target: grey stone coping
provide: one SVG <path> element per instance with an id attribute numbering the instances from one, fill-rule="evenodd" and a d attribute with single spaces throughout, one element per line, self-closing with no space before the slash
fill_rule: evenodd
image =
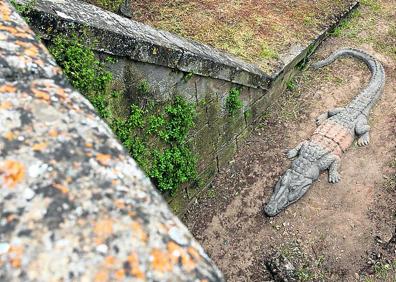
<path id="1" fill-rule="evenodd" d="M 118 56 L 126 56 L 134 60 L 161 65 L 204 76 L 208 76 L 252 87 L 267 89 L 271 78 L 257 67 L 225 53 L 208 46 L 176 35 L 171 33 L 153 28 L 149 26 L 118 15 L 82 1 L 74 0 L 37 0 L 33 10 L 30 24 L 44 35 L 70 32 L 70 25 L 80 29 L 84 27 L 90 31 L 97 44 L 94 48 L 99 51 Z M 27 3 L 29 0 L 18 0 L 19 3 Z"/>
<path id="2" fill-rule="evenodd" d="M 133 160 L 127 154 L 106 125 L 96 114 L 94 109 L 84 97 L 70 87 L 59 68 L 43 46 L 37 42 L 33 33 L 7 1 L 0 1 L 0 8 L 0 281 L 208 281 L 223 281 L 223 276 L 185 227 L 170 211 L 162 198 Z"/>

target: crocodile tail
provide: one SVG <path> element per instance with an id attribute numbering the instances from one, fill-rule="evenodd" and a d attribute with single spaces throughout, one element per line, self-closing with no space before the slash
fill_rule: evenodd
<path id="1" fill-rule="evenodd" d="M 349 48 L 344 48 L 339 50 L 338 50 L 331 54 L 330 56 L 323 60 L 316 63 L 312 64 L 312 67 L 316 69 L 323 67 L 330 64 L 340 57 L 350 56 L 353 57 L 357 58 L 363 61 L 369 68 L 371 72 L 375 71 L 376 66 L 377 64 L 377 60 L 372 56 L 360 50 Z"/>
<path id="2" fill-rule="evenodd" d="M 323 60 L 316 63 L 312 64 L 312 67 L 316 69 L 323 67 L 330 64 L 340 57 L 350 56 L 358 59 L 362 61 L 367 65 L 370 70 L 372 75 L 368 86 L 362 92 L 357 98 L 370 98 L 371 104 L 377 100 L 381 94 L 384 86 L 385 80 L 385 72 L 383 67 L 381 63 L 372 56 L 363 51 L 357 49 L 349 48 L 345 48 L 334 52 L 327 58 Z"/>

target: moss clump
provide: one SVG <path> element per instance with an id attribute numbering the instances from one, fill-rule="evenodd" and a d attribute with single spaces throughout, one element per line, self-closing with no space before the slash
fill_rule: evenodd
<path id="1" fill-rule="evenodd" d="M 14 6 L 16 10 L 24 19 L 28 24 L 30 22 L 29 15 L 35 6 L 37 1 L 35 0 L 28 1 L 26 4 L 20 4 L 15 1 L 17 0 L 10 0 L 10 3 Z"/>
<path id="2" fill-rule="evenodd" d="M 124 1 L 125 0 L 83 0 L 85 1 L 109 11 L 113 12 L 117 12 Z"/>
<path id="3" fill-rule="evenodd" d="M 129 117 L 125 120 L 119 119 L 114 120 L 111 126 L 126 148 L 139 164 L 146 171 L 160 191 L 174 191 L 184 183 L 196 180 L 197 173 L 196 168 L 197 159 L 191 151 L 186 142 L 189 131 L 194 126 L 195 110 L 194 106 L 181 97 L 177 95 L 173 101 L 161 110 L 156 109 L 151 102 L 147 108 L 141 108 L 135 105 L 131 105 Z"/>
<path id="4" fill-rule="evenodd" d="M 61 67 L 73 86 L 81 92 L 87 97 L 97 110 L 99 115 L 103 118 L 108 118 L 110 114 L 108 108 L 108 102 L 105 97 L 110 90 L 109 87 L 112 80 L 112 74 L 105 69 L 103 63 L 98 60 L 92 50 L 84 46 L 81 40 L 75 33 L 68 38 L 62 35 L 56 36 L 49 48 L 50 53 L 52 54 L 60 67 Z"/>
<path id="5" fill-rule="evenodd" d="M 197 161 L 187 144 L 187 137 L 190 130 L 194 125 L 195 107 L 180 96 L 176 96 L 172 101 L 164 105 L 156 106 L 150 101 L 146 107 L 140 107 L 134 104 L 130 106 L 127 118 L 116 118 L 109 107 L 109 100 L 116 99 L 121 95 L 118 91 L 113 91 L 110 86 L 113 79 L 111 73 L 106 70 L 103 64 L 95 56 L 94 52 L 83 44 L 83 40 L 76 35 L 72 35 L 69 39 L 64 36 L 57 36 L 48 48 L 74 87 L 87 97 L 94 106 L 101 117 L 107 120 L 116 135 L 131 155 L 156 185 L 159 190 L 173 192 L 184 183 L 195 181 L 197 174 L 196 165 Z M 150 95 L 150 85 L 146 80 L 142 80 L 137 87 L 138 94 Z"/>
<path id="6" fill-rule="evenodd" d="M 229 116 L 233 117 L 237 115 L 240 111 L 241 107 L 242 109 L 243 104 L 240 98 L 240 90 L 236 88 L 232 88 L 231 90 L 230 88 L 229 94 L 226 99 L 226 108 L 228 112 Z"/>

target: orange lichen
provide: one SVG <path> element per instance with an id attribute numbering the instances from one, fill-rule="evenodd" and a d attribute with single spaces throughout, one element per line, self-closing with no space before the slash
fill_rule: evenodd
<path id="1" fill-rule="evenodd" d="M 15 134 L 11 131 L 7 131 L 9 132 L 6 132 L 3 136 L 6 140 L 11 141 L 15 139 L 16 138 Z"/>
<path id="2" fill-rule="evenodd" d="M 96 156 L 96 160 L 101 164 L 104 166 L 107 166 L 111 158 L 111 155 L 107 154 L 97 154 Z"/>
<path id="3" fill-rule="evenodd" d="M 190 246 L 187 251 L 191 257 L 195 259 L 197 261 L 201 260 L 201 256 L 200 255 L 196 249 Z"/>
<path id="4" fill-rule="evenodd" d="M 193 270 L 196 266 L 196 262 L 194 262 L 194 261 L 186 251 L 186 250 L 172 241 L 168 242 L 168 250 L 171 255 L 171 260 L 174 265 L 178 263 L 179 259 L 180 258 L 181 258 L 181 262 L 184 269 L 185 269 L 189 272 Z"/>
<path id="5" fill-rule="evenodd" d="M 96 282 L 105 282 L 109 281 L 109 274 L 107 270 L 100 270 L 100 271 L 96 273 L 94 280 Z"/>
<path id="6" fill-rule="evenodd" d="M 50 96 L 47 92 L 40 90 L 36 88 L 33 88 L 31 89 L 36 98 L 42 99 L 48 101 L 50 100 Z"/>
<path id="7" fill-rule="evenodd" d="M 17 89 L 13 85 L 9 84 L 5 84 L 1 86 L 0 87 L 0 94 L 3 93 L 16 93 Z"/>
<path id="8" fill-rule="evenodd" d="M 168 272 L 172 270 L 173 266 L 171 263 L 170 258 L 168 253 L 164 252 L 159 249 L 153 249 L 151 253 L 152 260 L 151 265 L 154 271 L 164 272 Z"/>
<path id="9" fill-rule="evenodd" d="M 115 202 L 115 206 L 119 209 L 123 209 L 125 208 L 125 204 L 123 200 L 116 200 Z"/>
<path id="10" fill-rule="evenodd" d="M 10 259 L 10 263 L 12 267 L 16 268 L 20 268 L 21 266 L 21 261 L 23 254 L 23 246 L 19 245 L 14 245 L 12 246 L 11 246 L 8 252 Z"/>
<path id="11" fill-rule="evenodd" d="M 114 274 L 115 279 L 119 281 L 124 280 L 125 276 L 125 271 L 122 269 L 118 269 L 120 270 L 117 270 Z"/>
<path id="12" fill-rule="evenodd" d="M 53 137 L 54 138 L 58 136 L 59 134 L 57 130 L 52 128 L 53 129 L 50 129 L 48 133 L 50 137 Z"/>
<path id="13" fill-rule="evenodd" d="M 0 174 L 2 177 L 4 186 L 11 188 L 15 187 L 16 185 L 22 181 L 25 175 L 25 166 L 20 162 L 13 160 L 7 160 L 0 164 Z"/>
<path id="14" fill-rule="evenodd" d="M 41 143 L 37 143 L 32 146 L 32 150 L 35 151 L 41 151 L 45 150 L 48 146 L 48 143 L 47 142 L 43 142 Z"/>
<path id="15" fill-rule="evenodd" d="M 117 259 L 113 256 L 107 256 L 105 259 L 105 263 L 104 261 L 105 266 L 110 268 L 114 266 L 117 263 Z"/>
<path id="16" fill-rule="evenodd" d="M 31 43 L 17 40 L 15 43 L 19 46 L 23 47 L 25 50 L 24 49 L 24 54 L 30 57 L 32 57 L 34 58 L 38 56 L 39 52 L 38 48 L 33 44 Z"/>
<path id="17" fill-rule="evenodd" d="M 142 279 L 142 281 L 145 277 L 144 273 L 141 270 L 139 264 L 138 255 L 135 253 L 134 253 L 127 257 L 129 258 L 127 259 L 131 268 L 130 273 L 130 275 L 138 279 Z"/>
<path id="18" fill-rule="evenodd" d="M 4 22 L 8 22 L 10 19 L 11 12 L 10 9 L 6 6 L 8 5 L 1 4 L 0 7 L 0 13 L 2 17 L 2 19 Z"/>
<path id="19" fill-rule="evenodd" d="M 138 222 L 133 222 L 131 225 L 132 228 L 134 232 L 134 235 L 144 242 L 146 242 L 148 238 L 147 235 L 147 234 L 142 227 Z"/>
<path id="20" fill-rule="evenodd" d="M 104 220 L 99 220 L 94 226 L 94 232 L 96 236 L 96 244 L 102 244 L 113 232 L 113 224 L 112 220 L 108 219 L 102 219 Z"/>
<path id="21" fill-rule="evenodd" d="M 182 265 L 184 269 L 188 272 L 189 272 L 195 269 L 196 267 L 196 263 L 190 256 L 185 253 L 182 253 L 181 257 L 182 259 Z"/>
<path id="22" fill-rule="evenodd" d="M 86 142 L 85 147 L 90 148 L 94 147 L 93 146 L 93 144 L 91 143 L 87 143 Z"/>
<path id="23" fill-rule="evenodd" d="M 12 103 L 9 101 L 5 101 L 0 104 L 0 109 L 3 110 L 8 110 L 12 108 Z"/>
<path id="24" fill-rule="evenodd" d="M 69 189 L 65 186 L 61 184 L 52 184 L 53 187 L 57 189 L 61 192 L 65 194 L 67 194 L 69 191 Z"/>

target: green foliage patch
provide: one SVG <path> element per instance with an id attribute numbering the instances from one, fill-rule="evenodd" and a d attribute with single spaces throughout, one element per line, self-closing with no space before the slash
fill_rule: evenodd
<path id="1" fill-rule="evenodd" d="M 196 180 L 197 174 L 196 166 L 197 160 L 187 144 L 188 133 L 194 125 L 195 107 L 180 96 L 176 96 L 170 103 L 155 106 L 151 100 L 144 108 L 134 104 L 130 106 L 127 118 L 117 118 L 112 114 L 109 103 L 113 99 L 118 98 L 123 94 L 110 88 L 114 77 L 106 70 L 104 64 L 96 58 L 94 52 L 83 44 L 83 39 L 74 34 L 68 38 L 64 36 L 57 36 L 48 48 L 74 87 L 87 97 L 96 109 L 101 117 L 106 119 L 115 134 L 127 150 L 156 185 L 159 190 L 173 192 L 183 184 Z M 150 94 L 150 85 L 146 80 L 142 80 L 137 86 L 138 93 L 145 95 Z"/>
<path id="2" fill-rule="evenodd" d="M 92 50 L 83 45 L 82 40 L 77 34 L 72 34 L 69 38 L 65 36 L 61 35 L 56 36 L 49 48 L 50 53 L 51 53 L 68 78 L 71 84 L 87 97 L 97 110 L 99 115 L 103 118 L 108 118 L 110 114 L 108 108 L 108 102 L 105 95 L 110 91 L 110 84 L 113 78 L 111 73 L 106 70 L 103 63 L 98 60 Z"/>
<path id="3" fill-rule="evenodd" d="M 113 12 L 117 12 L 122 4 L 124 0 L 91 0 L 86 2 L 91 2 L 91 3 L 104 9 Z"/>
<path id="4" fill-rule="evenodd" d="M 240 90 L 236 88 L 232 88 L 231 90 L 230 88 L 229 94 L 226 99 L 226 108 L 228 112 L 229 116 L 233 117 L 237 115 L 240 111 L 241 107 L 242 109 L 243 104 L 240 98 Z"/>
<path id="5" fill-rule="evenodd" d="M 187 144 L 187 137 L 190 130 L 194 125 L 195 111 L 195 107 L 180 96 L 176 96 L 171 103 L 167 105 L 162 109 L 156 109 L 152 102 L 145 108 L 141 108 L 136 105 L 131 105 L 129 117 L 125 120 L 119 119 L 115 119 L 111 126 L 114 131 L 129 152 L 151 178 L 160 191 L 173 191 L 184 183 L 196 180 L 197 174 L 196 167 L 197 159 Z"/>
<path id="6" fill-rule="evenodd" d="M 24 19 L 28 24 L 30 21 L 30 19 L 28 18 L 29 12 L 30 14 L 36 4 L 36 0 L 33 0 L 29 1 L 25 4 L 20 4 L 15 1 L 17 0 L 10 0 L 10 3 L 14 6 L 16 10 Z"/>

